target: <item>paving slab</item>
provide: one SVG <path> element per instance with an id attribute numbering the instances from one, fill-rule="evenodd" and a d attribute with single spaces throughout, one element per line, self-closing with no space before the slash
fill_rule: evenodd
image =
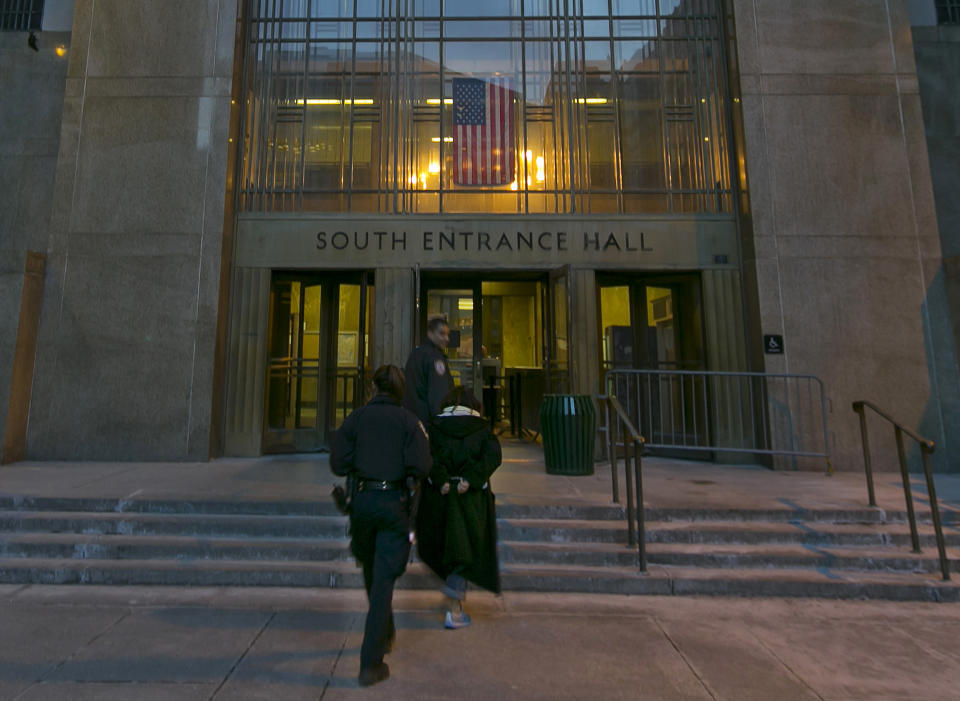
<path id="1" fill-rule="evenodd" d="M 795 674 L 756 639 L 749 629 L 733 625 L 728 621 L 701 619 L 696 626 L 691 626 L 688 621 L 662 621 L 661 625 L 665 633 L 676 647 L 714 698 L 734 699 L 738 701 L 801 700 L 808 701 L 820 698 L 803 679 Z M 736 671 L 731 670 L 731 661 L 736 660 Z"/>
<path id="2" fill-rule="evenodd" d="M 16 701 L 198 701 L 208 701 L 216 689 L 216 685 L 208 684 L 156 683 L 149 684 L 141 683 L 48 683 L 44 682 L 31 687 L 21 695 L 16 697 Z"/>
<path id="3" fill-rule="evenodd" d="M 122 619 L 126 611 L 114 609 L 81 609 L 69 608 L 66 614 L 70 622 L 66 625 L 64 609 L 2 603 L 0 610 L 0 698 L 12 698 L 35 683 L 53 674 L 59 666 Z"/>
<path id="4" fill-rule="evenodd" d="M 80 650 L 47 677 L 50 681 L 212 683 L 222 681 L 236 664 L 272 616 L 268 612 L 227 610 L 203 607 L 165 607 L 156 609 L 132 610 L 107 632 Z"/>
<path id="5" fill-rule="evenodd" d="M 748 700 L 954 698 L 960 665 L 954 637 L 960 623 L 960 605 L 819 600 L 640 597 L 602 595 L 470 592 L 467 603 L 475 625 L 455 632 L 442 629 L 442 595 L 436 591 L 400 591 L 395 598 L 399 639 L 390 656 L 392 679 L 366 690 L 356 684 L 366 599 L 362 591 L 315 591 L 295 589 L 152 587 L 51 587 L 33 585 L 6 591 L 0 601 L 0 630 L 0 698 L 39 699 L 362 699 L 544 699 L 619 698 Z"/>
<path id="6" fill-rule="evenodd" d="M 960 659 L 954 655 L 948 662 L 932 656 L 928 648 L 913 637 L 883 621 L 844 621 L 843 625 L 824 625 L 824 621 L 796 620 L 786 626 L 755 622 L 749 629 L 764 646 L 797 676 L 804 679 L 821 697 L 833 699 L 864 699 L 955 698 L 960 677 Z"/>
<path id="7" fill-rule="evenodd" d="M 311 700 L 319 698 L 318 690 L 328 687 L 342 656 L 358 654 L 358 649 L 345 647 L 349 638 L 356 638 L 356 631 L 362 628 L 363 614 L 358 611 L 283 611 L 275 614 L 268 624 L 213 698 L 226 700 L 251 701 L 282 699 L 286 701 Z"/>

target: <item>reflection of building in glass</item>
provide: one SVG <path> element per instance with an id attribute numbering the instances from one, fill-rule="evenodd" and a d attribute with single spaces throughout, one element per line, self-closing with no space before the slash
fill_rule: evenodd
<path id="1" fill-rule="evenodd" d="M 663 3 L 659 17 L 653 5 L 633 4 L 633 12 L 653 11 L 650 17 L 602 13 L 595 19 L 534 14 L 544 8 L 527 9 L 527 20 L 511 15 L 466 23 L 455 16 L 419 21 L 418 16 L 378 22 L 347 18 L 332 23 L 308 18 L 306 5 L 295 4 L 276 14 L 273 7 L 253 18 L 246 72 L 245 148 L 242 208 L 252 211 L 456 212 L 545 213 L 717 212 L 731 210 L 725 61 L 718 2 Z M 511 124 L 516 123 L 514 181 L 495 186 L 457 185 L 454 170 L 453 80 L 464 77 L 511 81 L 518 89 Z"/>

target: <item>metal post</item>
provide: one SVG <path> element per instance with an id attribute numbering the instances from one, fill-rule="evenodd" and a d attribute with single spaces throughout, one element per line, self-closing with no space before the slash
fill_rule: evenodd
<path id="1" fill-rule="evenodd" d="M 638 546 L 639 568 L 640 572 L 645 574 L 647 571 L 647 559 L 645 543 L 645 522 L 642 480 L 642 440 L 638 439 L 634 439 L 634 461 L 636 496 L 637 502 L 636 515 Z"/>
<path id="2" fill-rule="evenodd" d="M 518 393 L 516 389 L 516 375 L 513 374 L 508 377 L 510 400 L 510 413 L 511 435 L 515 437 L 518 435 L 517 408 L 517 397 Z"/>
<path id="3" fill-rule="evenodd" d="M 627 499 L 628 547 L 633 547 L 636 543 L 634 527 L 635 516 L 633 476 L 630 469 L 629 460 L 629 454 L 627 446 L 627 429 L 623 426 L 625 456 L 624 454 L 625 474 L 625 484 Z"/>
<path id="4" fill-rule="evenodd" d="M 618 468 L 616 450 L 616 427 L 620 422 L 614 422 L 615 413 L 611 412 L 610 401 L 608 397 L 604 402 L 608 432 L 608 453 L 611 471 L 613 502 L 619 504 L 619 491 Z"/>
<path id="5" fill-rule="evenodd" d="M 523 439 L 522 395 L 522 375 L 519 373 L 513 376 L 516 378 L 516 434 L 514 434 Z"/>
<path id="6" fill-rule="evenodd" d="M 906 462 L 902 431 L 901 427 L 895 426 L 895 436 L 902 479 L 911 534 L 913 548 L 913 552 L 918 553 L 922 552 L 920 547 L 912 496 Z"/>
<path id="7" fill-rule="evenodd" d="M 947 556 L 940 515 L 933 476 L 929 463 L 929 447 L 921 444 L 922 461 L 927 487 L 939 556 L 942 577 L 946 581 L 950 580 L 949 562 Z"/>
<path id="8" fill-rule="evenodd" d="M 854 403 L 853 408 L 858 413 L 861 433 L 864 462 L 868 491 L 869 501 L 869 505 L 876 507 L 876 503 L 871 459 L 868 438 L 865 411 L 862 403 Z"/>

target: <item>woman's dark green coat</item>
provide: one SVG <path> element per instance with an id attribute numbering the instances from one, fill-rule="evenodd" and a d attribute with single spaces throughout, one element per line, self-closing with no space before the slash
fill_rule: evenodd
<path id="1" fill-rule="evenodd" d="M 457 569 L 464 578 L 478 586 L 496 593 L 500 592 L 495 501 L 488 479 L 501 463 L 501 447 L 486 422 L 477 415 L 437 415 L 430 432 L 433 467 L 428 479 L 423 483 L 416 528 L 419 557 L 443 580 Z M 471 487 L 461 496 L 456 489 L 457 477 L 465 478 Z M 448 480 L 451 484 L 450 492 L 445 496 L 439 490 Z"/>

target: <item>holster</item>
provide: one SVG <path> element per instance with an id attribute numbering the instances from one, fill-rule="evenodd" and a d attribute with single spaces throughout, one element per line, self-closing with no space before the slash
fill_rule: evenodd
<path id="1" fill-rule="evenodd" d="M 351 472 L 346 477 L 345 486 L 335 485 L 331 493 L 331 495 L 338 510 L 345 515 L 351 514 L 352 504 L 357 492 L 358 481 L 355 473 Z"/>

